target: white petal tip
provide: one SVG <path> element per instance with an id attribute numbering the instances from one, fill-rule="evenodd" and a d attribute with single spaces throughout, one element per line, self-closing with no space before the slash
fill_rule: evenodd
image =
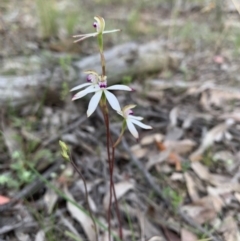
<path id="1" fill-rule="evenodd" d="M 73 101 L 77 99 L 74 95 L 72 98 L 72 102 Z"/>
<path id="2" fill-rule="evenodd" d="M 154 129 L 150 126 L 145 126 L 147 127 L 141 127 L 144 129 L 148 129 L 146 130 Z"/>

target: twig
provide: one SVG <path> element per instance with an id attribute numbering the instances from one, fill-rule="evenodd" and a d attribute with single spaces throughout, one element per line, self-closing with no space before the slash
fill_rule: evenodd
<path id="1" fill-rule="evenodd" d="M 29 222 L 23 221 L 15 224 L 3 226 L 4 227 L 0 228 L 0 235 L 4 234 L 19 228 L 24 227 L 28 227 L 33 228 L 37 226 L 38 226 L 36 222 L 31 222 L 33 221 Z"/>
<path id="2" fill-rule="evenodd" d="M 61 136 L 62 135 L 71 131 L 75 129 L 81 124 L 87 120 L 87 117 L 85 116 L 83 117 L 79 119 L 79 118 L 78 116 L 77 120 L 72 123 L 59 133 L 47 140 L 42 143 L 42 147 L 45 147 L 52 143 L 56 141 L 58 141 Z"/>

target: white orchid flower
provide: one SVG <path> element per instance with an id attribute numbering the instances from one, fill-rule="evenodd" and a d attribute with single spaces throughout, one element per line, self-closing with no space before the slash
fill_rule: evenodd
<path id="1" fill-rule="evenodd" d="M 96 16 L 94 17 L 95 21 L 93 24 L 93 26 L 96 30 L 96 32 L 87 34 L 76 35 L 72 37 L 76 38 L 80 38 L 73 42 L 76 42 L 74 43 L 81 41 L 90 37 L 95 37 L 99 35 L 99 34 L 103 34 L 117 32 L 122 30 L 118 29 L 106 31 L 104 31 L 105 27 L 105 21 L 102 17 L 98 16 Z"/>
<path id="2" fill-rule="evenodd" d="M 125 120 L 128 128 L 131 134 L 137 139 L 139 138 L 139 134 L 134 125 L 136 125 L 144 129 L 152 129 L 152 127 L 148 125 L 142 123 L 142 122 L 140 121 L 144 119 L 141 117 L 136 116 L 132 115 L 133 113 L 132 109 L 136 107 L 136 105 L 126 105 L 121 111 L 117 111 L 118 114 L 122 116 Z"/>
<path id="3" fill-rule="evenodd" d="M 121 111 L 121 108 L 119 103 L 117 99 L 114 94 L 113 94 L 108 90 L 120 90 L 131 91 L 133 90 L 129 87 L 124 85 L 115 85 L 108 87 L 107 86 L 107 76 L 103 77 L 99 76 L 96 72 L 92 71 L 86 71 L 86 73 L 90 73 L 90 74 L 87 78 L 88 82 L 90 79 L 91 83 L 87 83 L 74 87 L 71 91 L 77 90 L 85 87 L 88 86 L 87 88 L 79 92 L 73 96 L 72 100 L 75 100 L 81 98 L 90 93 L 95 93 L 91 99 L 88 106 L 87 114 L 88 118 L 96 109 L 100 101 L 103 94 L 104 94 L 110 105 L 113 109 L 117 111 Z"/>

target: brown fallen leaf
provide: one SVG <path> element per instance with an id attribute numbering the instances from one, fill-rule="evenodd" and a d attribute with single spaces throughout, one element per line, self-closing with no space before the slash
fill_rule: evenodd
<path id="1" fill-rule="evenodd" d="M 162 238 L 164 237 L 156 236 L 152 236 L 155 235 L 160 235 L 161 233 L 161 231 L 160 231 L 150 222 L 145 214 L 146 213 L 140 212 L 138 211 L 136 216 L 137 216 L 139 222 L 141 233 L 141 240 L 145 240 L 144 236 L 145 237 L 153 237 L 149 240 L 154 241 L 164 241 L 166 240 Z"/>
<path id="2" fill-rule="evenodd" d="M 164 145 L 167 149 L 171 149 L 172 152 L 182 155 L 183 154 L 185 154 L 189 152 L 196 146 L 196 142 L 193 141 L 188 139 L 184 139 L 184 140 L 175 141 L 171 140 L 168 140 L 164 141 Z"/>
<path id="3" fill-rule="evenodd" d="M 14 233 L 15 235 L 17 240 L 20 241 L 30 241 L 31 240 L 30 235 L 23 232 L 22 230 L 16 229 L 15 231 L 14 229 Z"/>
<path id="4" fill-rule="evenodd" d="M 84 240 L 85 239 L 81 236 L 84 234 L 80 235 L 79 233 L 75 227 L 74 228 L 74 223 L 70 222 L 67 217 L 64 216 L 61 212 L 62 211 L 57 210 L 56 212 L 58 219 L 59 223 L 63 224 L 63 225 L 68 228 L 65 230 L 68 230 L 73 234 L 80 240 Z"/>
<path id="5" fill-rule="evenodd" d="M 116 194 L 117 199 L 119 199 L 123 196 L 130 190 L 134 189 L 134 184 L 132 182 L 128 181 L 125 181 L 115 184 L 115 188 Z M 107 210 L 109 206 L 110 196 L 110 192 L 108 191 L 105 195 L 103 199 L 103 205 L 105 210 Z M 112 198 L 112 203 L 114 202 L 114 198 Z"/>
<path id="6" fill-rule="evenodd" d="M 208 170 L 206 166 L 205 166 L 199 162 L 193 162 L 192 164 L 191 162 L 191 167 L 195 173 L 196 173 L 199 178 L 205 181 L 209 180 L 210 176 L 209 170 Z"/>
<path id="7" fill-rule="evenodd" d="M 240 193 L 239 192 L 235 192 L 234 195 L 237 201 L 240 203 Z"/>
<path id="8" fill-rule="evenodd" d="M 94 240 L 96 241 L 96 234 L 94 229 L 94 225 L 90 217 L 77 207 L 68 201 L 67 202 L 67 208 L 69 212 L 74 219 L 79 222 L 79 223 L 82 227 L 88 239 L 89 240 L 94 241 Z M 66 186 L 65 185 L 64 191 L 65 195 L 70 199 L 74 201 L 75 201 L 72 195 L 68 190 Z"/>
<path id="9" fill-rule="evenodd" d="M 211 221 L 215 218 L 216 218 L 218 214 L 222 209 L 223 205 L 224 205 L 222 199 L 217 196 L 207 196 L 205 197 L 200 199 L 196 201 L 189 205 L 184 205 L 181 209 L 185 212 L 198 223 L 201 224 Z"/>
<path id="10" fill-rule="evenodd" d="M 12 156 L 13 154 L 14 153 L 20 150 L 21 150 L 21 146 L 19 141 L 17 141 L 16 137 L 19 136 L 19 133 L 15 130 L 11 128 L 7 127 L 4 127 L 4 131 L 2 132 L 4 139 L 6 145 L 8 149 L 9 155 Z"/>
<path id="11" fill-rule="evenodd" d="M 163 141 L 164 137 L 163 135 L 159 133 L 160 134 L 154 134 L 148 135 L 142 138 L 140 143 L 142 144 L 140 145 L 147 145 L 151 144 L 155 142 L 159 142 Z"/>
<path id="12" fill-rule="evenodd" d="M 201 144 L 199 148 L 191 154 L 189 158 L 190 158 L 191 161 L 198 161 L 202 158 L 201 157 L 205 150 L 212 146 L 215 141 L 221 141 L 225 134 L 226 136 L 226 130 L 227 132 L 228 128 L 234 124 L 234 120 L 232 119 L 228 119 L 223 123 L 216 126 L 209 131 L 207 133 L 203 139 Z"/>
<path id="13" fill-rule="evenodd" d="M 218 107 L 222 107 L 222 106 L 226 101 L 235 100 L 239 100 L 240 98 L 240 92 L 236 89 L 231 89 L 223 88 L 225 89 L 219 88 L 213 88 L 215 89 L 211 89 L 209 93 L 209 100 L 208 98 L 209 103 L 214 105 Z"/>
<path id="14" fill-rule="evenodd" d="M 174 174 L 173 172 L 170 178 L 172 181 L 177 181 L 184 182 L 184 175 L 183 174 L 178 172 L 174 172 Z"/>
<path id="15" fill-rule="evenodd" d="M 186 229 L 182 228 L 181 231 L 181 241 L 198 241 L 198 239 L 196 235 Z"/>
<path id="16" fill-rule="evenodd" d="M 224 205 L 223 200 L 218 196 L 213 196 L 209 195 L 197 200 L 198 201 L 192 202 L 196 205 L 200 205 L 203 206 L 208 209 L 214 209 L 217 213 L 221 212 L 222 209 Z"/>
<path id="17" fill-rule="evenodd" d="M 171 230 L 164 227 L 163 226 L 163 231 L 167 240 L 170 241 L 181 241 L 180 237 L 174 232 Z"/>
<path id="18" fill-rule="evenodd" d="M 208 81 L 200 84 L 196 84 L 192 86 L 188 89 L 186 94 L 189 95 L 197 96 L 198 95 L 201 93 L 202 93 L 207 90 L 215 87 L 215 83 L 212 81 Z"/>
<path id="19" fill-rule="evenodd" d="M 146 164 L 146 169 L 148 170 L 152 168 L 154 166 L 163 162 L 167 160 L 170 154 L 170 151 L 166 150 L 164 151 L 163 151 L 160 153 L 153 155 L 149 156 L 148 162 Z"/>
<path id="20" fill-rule="evenodd" d="M 141 145 L 137 144 L 131 147 L 131 151 L 137 158 L 141 158 L 147 155 L 148 151 L 149 151 L 148 148 L 143 148 Z"/>
<path id="21" fill-rule="evenodd" d="M 175 170 L 177 171 L 181 171 L 182 169 L 181 163 L 181 159 L 180 156 L 173 152 L 169 154 L 168 161 L 169 163 L 175 165 Z"/>
<path id="22" fill-rule="evenodd" d="M 182 167 L 181 166 L 181 160 L 180 156 L 176 153 L 172 151 L 171 150 L 171 149 L 166 147 L 164 144 L 165 143 L 160 142 L 156 142 L 157 145 L 160 151 L 164 151 L 164 156 L 165 154 L 167 155 L 166 160 L 170 163 L 168 164 L 172 164 L 175 165 L 175 169 L 178 171 L 181 171 Z"/>
<path id="23" fill-rule="evenodd" d="M 184 140 L 166 140 L 163 142 L 156 142 L 157 145 L 160 151 L 165 151 L 165 155 L 167 152 L 169 153 L 167 158 L 165 158 L 168 162 L 169 163 L 175 165 L 175 169 L 178 171 L 181 171 L 182 167 L 181 166 L 181 155 L 185 154 L 192 150 L 192 149 L 196 144 L 195 142 L 191 140 L 186 139 Z"/>
<path id="24" fill-rule="evenodd" d="M 231 177 L 223 175 L 211 173 L 209 177 L 209 183 L 210 183 L 215 186 L 229 186 L 234 185 L 234 182 L 231 181 Z"/>
<path id="25" fill-rule="evenodd" d="M 179 108 L 177 107 L 175 107 L 170 111 L 169 116 L 171 126 L 176 126 L 177 124 L 178 116 L 179 112 Z"/>
<path id="26" fill-rule="evenodd" d="M 46 239 L 45 238 L 45 234 L 44 230 L 39 230 L 36 235 L 35 237 L 35 241 L 45 241 Z"/>
<path id="27" fill-rule="evenodd" d="M 206 13 L 210 12 L 214 9 L 216 8 L 216 3 L 214 2 L 210 2 L 210 3 L 206 5 L 206 6 L 201 9 L 201 13 Z"/>
<path id="28" fill-rule="evenodd" d="M 219 188 L 217 187 L 207 186 L 207 192 L 210 196 L 211 195 L 217 196 L 226 194 L 230 192 L 232 192 L 232 190 L 227 187 L 228 188 L 220 187 Z"/>
<path id="29" fill-rule="evenodd" d="M 228 216 L 226 217 L 225 217 L 219 231 L 223 233 L 224 240 L 227 241 L 239 241 L 240 239 L 240 234 L 237 223 L 232 216 Z"/>
<path id="30" fill-rule="evenodd" d="M 157 236 L 155 236 L 151 238 L 147 241 L 164 241 L 163 237 Z"/>
<path id="31" fill-rule="evenodd" d="M 193 179 L 189 173 L 185 172 L 184 175 L 185 179 L 188 192 L 189 196 L 190 196 L 192 201 L 197 201 L 199 199 L 199 195 L 198 194 L 196 185 Z"/>
<path id="32" fill-rule="evenodd" d="M 228 119 L 230 118 L 236 121 L 236 122 L 240 122 L 240 109 L 236 110 L 233 111 L 235 112 L 230 113 L 226 113 L 220 116 L 219 118 L 222 119 Z"/>
<path id="33" fill-rule="evenodd" d="M 48 188 L 44 195 L 43 199 L 45 204 L 47 208 L 47 213 L 50 214 L 51 214 L 56 203 L 58 199 L 58 194 L 52 189 L 54 188 Z M 54 187 L 59 188 L 60 185 L 56 182 L 51 184 L 51 185 L 56 186 Z"/>

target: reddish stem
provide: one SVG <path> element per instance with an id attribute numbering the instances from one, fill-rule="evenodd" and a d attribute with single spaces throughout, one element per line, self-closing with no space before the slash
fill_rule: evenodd
<path id="1" fill-rule="evenodd" d="M 107 113 L 105 111 L 104 118 L 107 131 L 107 141 L 108 149 L 110 149 L 109 141 L 110 139 L 112 151 L 112 155 L 111 159 L 110 156 L 108 157 L 109 161 L 109 165 L 110 183 L 110 198 L 109 211 L 111 207 L 112 197 L 112 191 L 113 191 L 115 202 L 115 207 L 119 224 L 119 236 L 122 241 L 123 237 L 122 228 L 120 214 L 118 202 L 116 194 L 115 187 L 113 179 L 114 163 L 115 151 L 115 147 L 114 147 L 110 131 L 109 124 L 109 118 Z M 110 155 L 110 150 L 108 152 Z"/>
<path id="2" fill-rule="evenodd" d="M 112 197 L 112 191 L 111 174 L 111 162 L 110 155 L 111 157 L 110 152 L 110 143 L 109 132 L 109 128 L 108 119 L 106 111 L 104 111 L 104 107 L 103 106 L 102 110 L 106 127 L 107 137 L 107 147 L 108 161 L 109 165 L 110 181 L 110 197 L 108 211 L 108 229 L 109 241 L 111 240 L 111 213 Z"/>

